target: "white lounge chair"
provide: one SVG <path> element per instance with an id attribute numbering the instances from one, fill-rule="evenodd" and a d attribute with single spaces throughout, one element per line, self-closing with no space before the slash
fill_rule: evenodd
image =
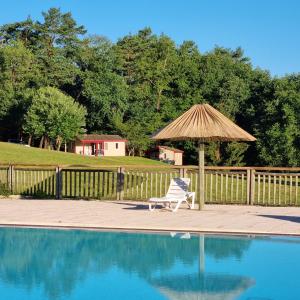
<path id="1" fill-rule="evenodd" d="M 170 209 L 174 212 L 176 212 L 181 204 L 185 202 L 189 207 L 190 209 L 194 209 L 195 196 L 195 192 L 188 192 L 188 188 L 190 183 L 190 178 L 176 178 L 172 179 L 167 193 L 165 197 L 159 198 L 150 198 L 149 201 L 149 210 L 152 211 L 155 209 L 157 204 L 161 204 L 165 207 L 171 208 Z M 192 199 L 191 203 L 189 203 L 188 199 Z M 174 208 L 172 208 L 172 204 L 176 204 Z"/>

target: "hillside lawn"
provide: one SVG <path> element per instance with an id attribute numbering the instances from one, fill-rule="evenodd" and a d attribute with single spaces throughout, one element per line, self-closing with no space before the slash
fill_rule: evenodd
<path id="1" fill-rule="evenodd" d="M 45 165 L 76 165 L 80 166 L 84 165 L 95 166 L 135 166 L 139 165 L 144 166 L 169 166 L 164 163 L 157 161 L 141 157 L 131 157 L 127 156 L 123 157 L 94 157 L 82 156 L 77 154 L 60 152 L 51 150 L 42 149 L 4 142 L 0 142 L 0 164 L 22 164 Z"/>
<path id="2" fill-rule="evenodd" d="M 124 166 L 133 171 L 124 179 L 125 190 L 124 199 L 137 200 L 147 198 L 145 193 L 149 196 L 160 196 L 164 195 L 169 185 L 170 173 L 170 165 L 161 162 L 140 157 L 87 157 L 75 154 L 47 150 L 8 143 L 0 142 L 0 164 L 54 165 L 70 165 L 74 167 L 83 168 L 85 166 L 114 168 L 118 166 Z M 264 185 L 261 176 L 259 182 L 256 175 L 255 194 L 255 204 L 266 205 L 300 205 L 300 198 L 296 195 L 300 195 L 300 186 L 294 177 L 287 176 L 283 175 L 280 181 L 272 179 L 270 184 L 267 179 Z M 210 174 L 206 174 L 207 203 L 226 203 L 245 204 L 247 183 L 245 176 L 243 184 L 240 176 L 238 180 L 234 174 L 228 178 L 228 191 L 213 188 L 221 186 L 221 182 L 220 175 Z M 69 181 L 69 190 L 74 189 L 72 196 L 78 195 L 78 187 L 81 192 L 81 196 L 90 193 L 90 188 L 85 185 L 78 185 L 77 191 L 74 185 L 75 181 L 75 176 L 79 177 L 79 173 L 73 172 L 68 175 Z M 109 173 L 105 178 L 102 171 L 100 180 L 106 180 L 104 198 L 108 199 L 110 195 L 116 196 L 112 189 L 112 185 L 109 181 Z M 197 172 L 194 170 L 191 180 L 191 190 L 196 190 Z M 148 172 L 151 172 L 151 166 L 155 167 L 152 171 L 154 175 L 149 176 Z M 8 177 L 5 170 L 3 179 Z M 162 169 L 168 172 L 158 173 Z M 63 190 L 63 194 L 69 196 L 67 192 Z M 99 190 L 96 183 L 94 188 Z M 265 185 L 265 194 L 262 192 Z M 67 188 L 64 183 L 63 189 Z M 25 190 L 29 187 L 23 186 Z M 138 173 L 135 169 L 139 168 Z M 33 175 L 30 173 L 28 178 Z"/>

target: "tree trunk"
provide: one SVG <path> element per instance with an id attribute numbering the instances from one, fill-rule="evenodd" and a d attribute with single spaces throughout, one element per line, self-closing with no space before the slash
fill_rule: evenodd
<path id="1" fill-rule="evenodd" d="M 49 140 L 48 136 L 45 136 L 44 139 L 44 149 L 48 149 L 49 145 Z"/>
<path id="2" fill-rule="evenodd" d="M 62 145 L 62 141 L 60 137 L 57 137 L 56 140 L 56 150 L 59 151 L 60 151 L 61 145 Z"/>
<path id="3" fill-rule="evenodd" d="M 78 101 L 81 94 L 83 90 L 83 87 L 80 87 L 79 91 L 75 97 L 76 100 Z"/>
<path id="4" fill-rule="evenodd" d="M 130 156 L 134 156 L 135 154 L 135 148 L 134 147 L 129 149 L 128 147 L 128 155 Z"/>
<path id="5" fill-rule="evenodd" d="M 157 102 L 156 109 L 158 113 L 160 111 L 161 99 L 162 90 L 159 90 L 158 93 Z"/>
<path id="6" fill-rule="evenodd" d="M 221 158 L 220 143 L 218 142 L 216 142 L 216 143 L 215 157 L 217 161 L 218 163 L 221 159 Z"/>
<path id="7" fill-rule="evenodd" d="M 160 111 L 161 101 L 161 96 L 163 91 L 163 87 L 162 89 L 159 89 L 158 92 L 157 102 L 157 106 L 156 108 L 158 112 Z M 166 57 L 164 61 L 163 67 L 162 71 L 165 71 L 167 66 L 168 57 Z"/>
<path id="8" fill-rule="evenodd" d="M 28 146 L 31 146 L 32 140 L 32 135 L 29 135 L 28 142 Z"/>
<path id="9" fill-rule="evenodd" d="M 67 143 L 65 141 L 65 145 L 64 152 L 67 152 Z"/>
<path id="10" fill-rule="evenodd" d="M 42 148 L 44 143 L 44 134 L 41 138 L 39 145 L 39 148 Z"/>

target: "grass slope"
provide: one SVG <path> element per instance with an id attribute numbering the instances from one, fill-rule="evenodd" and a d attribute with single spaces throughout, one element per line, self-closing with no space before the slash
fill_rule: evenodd
<path id="1" fill-rule="evenodd" d="M 80 155 L 69 153 L 60 152 L 24 146 L 10 143 L 0 142 L 0 164 L 32 164 L 55 165 L 95 165 L 104 166 L 143 165 L 143 166 L 147 165 L 151 166 L 152 165 L 165 166 L 165 164 L 158 161 L 148 159 L 140 157 L 131 157 L 127 156 L 123 157 L 85 157 Z"/>

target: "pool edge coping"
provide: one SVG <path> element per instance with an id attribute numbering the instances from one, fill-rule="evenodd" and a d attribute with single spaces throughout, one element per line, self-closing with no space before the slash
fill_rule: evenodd
<path id="1" fill-rule="evenodd" d="M 12 223 L 0 223 L 0 227 L 34 228 L 50 229 L 67 230 L 77 230 L 100 231 L 119 231 L 132 233 L 136 232 L 153 233 L 163 233 L 176 232 L 181 233 L 202 234 L 215 235 L 213 234 L 222 235 L 239 235 L 248 236 L 257 235 L 264 236 L 268 235 L 277 236 L 283 236 L 300 237 L 300 233 L 284 233 L 280 232 L 260 231 L 229 230 L 217 230 L 206 228 L 200 229 L 198 230 L 185 228 L 187 229 L 165 228 L 148 228 L 142 227 L 138 228 L 132 227 L 92 226 L 78 226 L 74 225 L 42 224 L 34 224 Z"/>

